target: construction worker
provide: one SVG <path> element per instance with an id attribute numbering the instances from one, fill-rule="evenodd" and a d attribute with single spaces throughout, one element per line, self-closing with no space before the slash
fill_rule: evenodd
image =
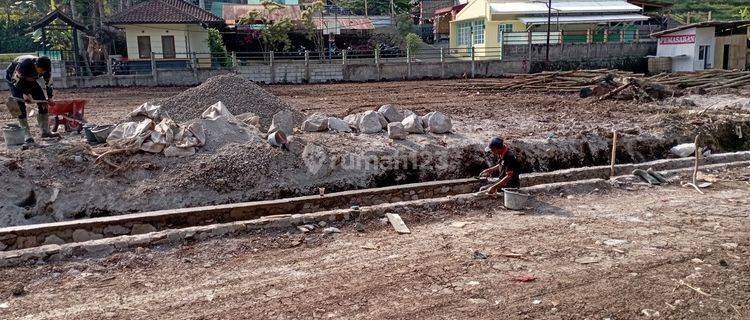
<path id="1" fill-rule="evenodd" d="M 496 137 L 491 139 L 486 148 L 485 151 L 490 152 L 499 159 L 499 163 L 481 172 L 479 176 L 488 177 L 497 174 L 501 179 L 497 182 L 491 185 L 485 186 L 480 190 L 486 190 L 488 194 L 494 194 L 503 188 L 520 188 L 520 180 L 519 176 L 520 172 L 520 165 L 517 159 L 513 153 L 504 143 L 503 139 L 499 137 Z"/>
<path id="2" fill-rule="evenodd" d="M 41 101 L 36 103 L 38 107 L 37 120 L 38 124 L 42 132 L 42 138 L 59 137 L 59 134 L 50 132 L 48 120 L 48 103 L 52 98 L 51 59 L 45 56 L 38 57 L 33 55 L 23 55 L 16 58 L 6 70 L 6 80 L 12 96 L 18 100 L 18 104 L 20 108 L 19 123 L 23 130 L 26 143 L 33 143 L 34 140 L 31 134 L 27 118 L 27 110 L 25 102 L 30 101 L 23 96 L 28 95 L 34 100 Z M 45 80 L 46 96 L 45 92 L 37 81 L 41 77 Z"/>

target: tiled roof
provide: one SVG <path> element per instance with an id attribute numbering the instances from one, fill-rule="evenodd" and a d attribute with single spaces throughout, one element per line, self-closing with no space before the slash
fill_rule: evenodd
<path id="1" fill-rule="evenodd" d="M 224 21 L 211 13 L 183 0 L 149 0 L 144 2 L 137 4 L 125 10 L 110 17 L 107 21 L 108 24 L 118 25 L 119 24 L 159 24 L 157 23 L 170 24 L 180 23 L 195 24 L 203 23 L 210 24 L 223 24 Z"/>

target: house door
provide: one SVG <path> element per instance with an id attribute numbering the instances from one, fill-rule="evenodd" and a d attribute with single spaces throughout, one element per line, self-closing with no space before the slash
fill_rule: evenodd
<path id="1" fill-rule="evenodd" d="M 726 44 L 725 44 L 723 48 L 723 57 L 722 68 L 726 70 L 728 70 L 729 69 L 730 45 Z"/>
<path id="2" fill-rule="evenodd" d="M 704 45 L 703 46 L 699 46 L 699 51 L 698 62 L 702 65 L 703 69 L 708 69 L 712 68 L 711 53 L 710 49 L 711 47 L 712 46 Z"/>

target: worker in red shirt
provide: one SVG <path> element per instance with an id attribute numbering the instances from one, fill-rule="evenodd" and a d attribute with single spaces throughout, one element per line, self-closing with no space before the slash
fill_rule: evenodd
<path id="1" fill-rule="evenodd" d="M 489 143 L 485 150 L 485 151 L 490 152 L 499 159 L 499 163 L 481 172 L 479 176 L 489 177 L 496 173 L 501 179 L 494 184 L 483 187 L 482 190 L 486 190 L 488 194 L 493 194 L 504 188 L 520 188 L 520 165 L 517 159 L 513 153 L 504 143 L 503 139 L 499 137 L 494 137 Z"/>
<path id="2" fill-rule="evenodd" d="M 25 102 L 30 100 L 23 97 L 26 95 L 31 96 L 32 100 L 43 101 L 37 103 L 38 108 L 37 121 L 42 133 L 42 138 L 59 137 L 59 134 L 51 133 L 49 129 L 48 116 L 48 103 L 52 97 L 51 60 L 45 56 L 38 57 L 33 55 L 23 55 L 16 58 L 7 68 L 5 79 L 11 92 L 11 96 L 19 100 L 20 114 L 18 117 L 19 123 L 23 130 L 26 143 L 33 143 L 34 139 L 31 135 L 27 117 L 27 110 Z M 38 82 L 39 78 L 44 79 L 46 90 L 46 94 Z"/>

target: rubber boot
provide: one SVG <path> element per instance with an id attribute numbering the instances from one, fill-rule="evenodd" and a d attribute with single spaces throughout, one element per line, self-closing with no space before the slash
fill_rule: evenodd
<path id="1" fill-rule="evenodd" d="M 37 113 L 37 118 L 38 124 L 42 132 L 42 138 L 57 138 L 61 136 L 57 133 L 52 133 L 49 128 L 48 115 L 48 114 Z"/>
<path id="2" fill-rule="evenodd" d="M 28 120 L 24 118 L 25 119 L 19 119 L 19 124 L 23 131 L 25 142 L 26 143 L 30 144 L 35 142 L 30 132 L 30 128 L 28 122 Z"/>

